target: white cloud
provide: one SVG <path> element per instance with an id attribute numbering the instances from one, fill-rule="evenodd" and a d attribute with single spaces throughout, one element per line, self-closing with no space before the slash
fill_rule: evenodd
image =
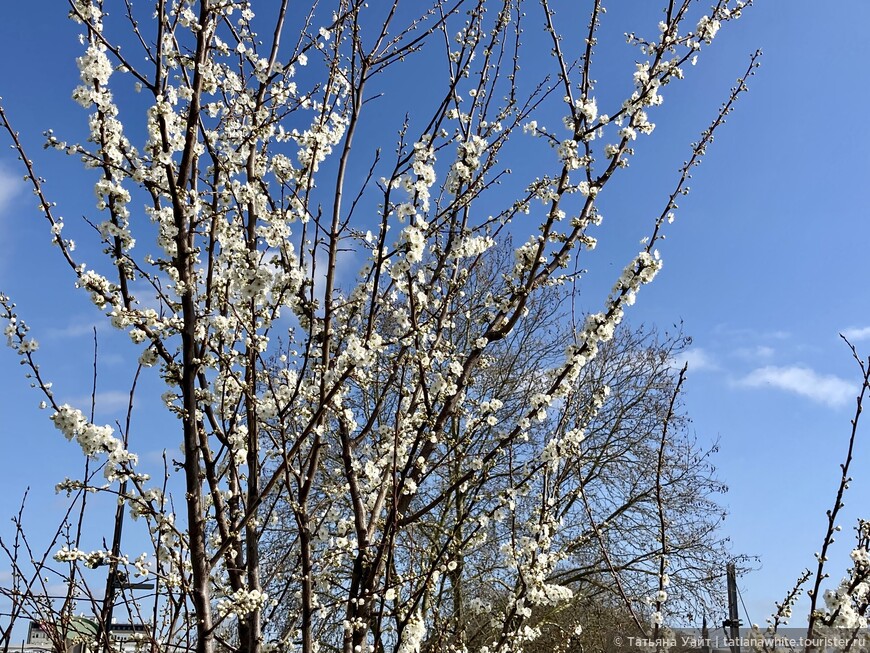
<path id="1" fill-rule="evenodd" d="M 719 323 L 713 327 L 713 334 L 734 340 L 746 341 L 747 340 L 786 340 L 791 338 L 792 334 L 788 331 L 778 330 L 761 331 L 752 328 L 735 326 L 725 323 Z"/>
<path id="2" fill-rule="evenodd" d="M 854 327 L 842 330 L 842 335 L 851 342 L 855 342 L 870 339 L 870 326 L 866 327 Z"/>
<path id="3" fill-rule="evenodd" d="M 11 238 L 7 228 L 8 221 L 1 218 L 6 218 L 13 201 L 23 187 L 20 176 L 14 174 L 4 165 L 0 164 L 0 271 L 3 275 L 2 280 L 5 286 L 7 281 L 8 269 L 6 261 L 11 252 L 10 246 Z"/>
<path id="4" fill-rule="evenodd" d="M 704 370 L 713 370 L 718 369 L 718 365 L 710 354 L 700 347 L 693 347 L 677 354 L 671 358 L 670 364 L 671 368 L 680 369 L 687 363 L 689 372 Z"/>
<path id="5" fill-rule="evenodd" d="M 107 391 L 105 392 L 98 392 L 96 396 L 96 404 L 97 410 L 104 412 L 112 412 L 128 406 L 130 398 L 129 392 L 123 391 Z"/>
<path id="6" fill-rule="evenodd" d="M 0 166 L 0 213 L 5 212 L 12 200 L 18 193 L 22 187 L 20 176 L 16 175 L 11 172 L 4 166 Z"/>
<path id="7" fill-rule="evenodd" d="M 97 392 L 95 399 L 96 412 L 102 414 L 113 413 L 127 408 L 129 401 L 129 392 L 121 391 L 106 391 L 102 392 Z M 66 402 L 87 414 L 91 403 L 91 396 L 79 396 L 66 400 Z"/>
<path id="8" fill-rule="evenodd" d="M 734 355 L 747 360 L 769 359 L 774 355 L 775 351 L 771 346 L 760 345 L 749 347 L 742 347 L 738 348 L 733 351 Z"/>
<path id="9" fill-rule="evenodd" d="M 855 384 L 836 376 L 820 374 L 809 368 L 802 366 L 765 366 L 754 370 L 738 382 L 741 386 L 756 388 L 771 386 L 805 397 L 813 401 L 833 407 L 841 406 L 853 399 L 857 392 Z"/>
<path id="10" fill-rule="evenodd" d="M 98 332 L 103 332 L 107 327 L 107 323 L 103 320 L 97 321 L 87 318 L 83 318 L 80 320 L 72 320 L 62 327 L 50 327 L 45 330 L 45 337 L 49 339 L 60 339 L 75 338 L 85 336 L 93 337 L 95 327 Z"/>
<path id="11" fill-rule="evenodd" d="M 162 465 L 164 461 L 164 455 L 166 455 L 167 459 L 173 457 L 171 452 L 167 454 L 167 449 L 162 449 L 156 450 L 156 449 L 139 453 L 140 461 L 154 465 Z"/>
<path id="12" fill-rule="evenodd" d="M 346 287 L 355 285 L 358 266 L 356 259 L 356 253 L 352 250 L 341 250 L 336 258 L 333 272 L 334 288 Z M 327 275 L 329 271 L 328 256 L 319 249 L 316 255 L 315 263 L 314 288 L 313 292 L 315 297 L 324 297 Z M 308 259 L 305 263 L 311 263 Z"/>

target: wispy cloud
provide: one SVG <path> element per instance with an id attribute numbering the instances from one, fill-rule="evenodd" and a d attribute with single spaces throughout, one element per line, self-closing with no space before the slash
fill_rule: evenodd
<path id="1" fill-rule="evenodd" d="M 164 454 L 167 460 L 171 460 L 173 456 L 173 452 L 165 449 L 156 450 L 156 449 L 138 453 L 142 462 L 154 465 L 162 465 L 164 461 Z"/>
<path id="2" fill-rule="evenodd" d="M 855 342 L 870 339 L 870 326 L 865 327 L 853 327 L 845 329 L 841 332 L 843 336 L 851 342 Z"/>
<path id="3" fill-rule="evenodd" d="M 690 372 L 704 370 L 715 370 L 719 367 L 714 358 L 705 350 L 699 347 L 693 347 L 680 352 L 672 357 L 670 363 L 671 367 L 677 369 L 681 368 L 688 363 L 688 368 Z"/>
<path id="4" fill-rule="evenodd" d="M 112 390 L 112 391 L 97 392 L 95 399 L 96 412 L 102 414 L 114 412 L 127 408 L 129 401 L 129 392 Z M 91 403 L 91 397 L 89 396 L 78 396 L 67 399 L 66 402 L 86 413 Z"/>
<path id="5" fill-rule="evenodd" d="M 793 336 L 790 332 L 783 330 L 759 330 L 743 326 L 736 326 L 726 323 L 719 323 L 713 327 L 712 332 L 719 336 L 741 341 L 752 340 L 775 340 L 780 341 L 789 339 Z"/>
<path id="6" fill-rule="evenodd" d="M 775 353 L 774 348 L 764 345 L 758 345 L 750 347 L 740 347 L 732 351 L 734 355 L 743 359 L 751 361 L 757 361 L 763 359 L 770 359 Z"/>
<path id="7" fill-rule="evenodd" d="M 333 272 L 333 277 L 336 289 L 355 285 L 358 268 L 355 250 L 344 250 L 337 256 Z M 316 267 L 314 277 L 314 287 L 313 291 L 315 297 L 322 297 L 325 291 L 327 275 L 330 271 L 328 265 L 328 257 L 319 250 L 316 256 Z"/>
<path id="8" fill-rule="evenodd" d="M 0 213 L 5 212 L 13 199 L 22 190 L 21 177 L 14 174 L 4 166 L 0 166 Z"/>
<path id="9" fill-rule="evenodd" d="M 10 241 L 6 224 L 8 221 L 6 218 L 13 201 L 22 189 L 21 177 L 12 173 L 6 166 L 0 164 L 0 272 L 4 273 L 3 281 L 8 268 L 5 261 L 11 252 L 9 245 Z"/>
<path id="10" fill-rule="evenodd" d="M 107 328 L 107 324 L 105 320 L 96 321 L 89 318 L 84 318 L 79 320 L 74 320 L 61 327 L 51 327 L 45 330 L 46 337 L 52 339 L 58 339 L 75 338 L 85 336 L 93 336 L 94 328 L 99 332 L 103 331 Z"/>
<path id="11" fill-rule="evenodd" d="M 765 366 L 754 370 L 740 380 L 737 384 L 752 388 L 773 387 L 800 395 L 813 401 L 833 407 L 841 406 L 849 402 L 857 392 L 855 384 L 836 376 L 820 374 L 807 367 L 801 366 Z"/>

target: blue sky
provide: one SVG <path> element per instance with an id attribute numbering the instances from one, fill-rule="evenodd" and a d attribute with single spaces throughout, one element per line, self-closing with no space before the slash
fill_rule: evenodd
<path id="1" fill-rule="evenodd" d="M 858 370 L 837 333 L 849 332 L 859 351 L 870 354 L 870 307 L 866 291 L 866 247 L 870 239 L 866 197 L 870 167 L 870 124 L 862 114 L 870 99 L 866 70 L 870 47 L 864 33 L 870 18 L 870 4 L 859 0 L 820 4 L 806 0 L 763 0 L 721 33 L 686 81 L 668 89 L 665 104 L 652 117 L 658 126 L 649 143 L 643 143 L 625 181 L 631 191 L 608 200 L 603 212 L 625 223 L 624 238 L 603 245 L 588 262 L 591 288 L 610 283 L 645 231 L 638 227 L 658 212 L 690 143 L 707 123 L 756 48 L 764 49 L 763 65 L 698 170 L 662 251 L 666 266 L 653 284 L 642 292 L 630 319 L 666 328 L 680 321 L 693 340 L 685 406 L 702 441 L 720 440 L 719 471 L 730 490 L 724 501 L 731 513 L 724 526 L 736 552 L 761 556 L 761 567 L 740 581 L 751 619 L 762 622 L 819 548 L 826 510 L 832 502 L 858 388 Z M 133 372 L 120 344 L 127 338 L 106 329 L 56 257 L 11 153 L 0 150 L 0 289 L 14 296 L 43 346 L 44 366 L 64 401 L 86 400 L 90 391 L 91 324 L 99 324 L 100 376 L 98 422 L 118 416 Z M 9 5 L 0 33 L 5 65 L 0 77 L 0 96 L 69 219 L 93 207 L 91 188 L 70 179 L 73 161 L 41 150 L 41 132 L 50 127 L 74 141 L 84 128 L 84 113 L 68 98 L 76 80 L 77 32 L 56 2 L 42 0 Z M 13 512 L 26 485 L 33 486 L 29 522 L 37 535 L 41 524 L 51 524 L 64 502 L 51 491 L 55 483 L 78 472 L 76 453 L 52 427 L 11 352 L 0 351 L 0 437 L 7 453 L 0 462 L 0 535 L 8 533 L 4 516 Z M 836 579 L 847 566 L 852 526 L 870 499 L 870 447 L 859 438 L 854 477 L 830 571 Z M 157 384 L 147 380 L 133 434 L 173 429 L 172 421 L 159 417 Z M 613 42 L 614 72 L 634 56 Z M 627 1 L 613 9 L 648 13 L 646 0 Z M 161 446 L 138 448 L 156 462 Z"/>

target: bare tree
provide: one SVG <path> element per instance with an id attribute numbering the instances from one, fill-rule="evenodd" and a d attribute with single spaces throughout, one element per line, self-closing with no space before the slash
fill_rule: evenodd
<path id="1" fill-rule="evenodd" d="M 604 8 L 590 1 L 586 27 L 565 32 L 550 1 L 391 3 L 339 0 L 302 11 L 285 0 L 261 7 L 235 0 L 159 1 L 142 13 L 127 1 L 110 17 L 101 0 L 70 0 L 70 14 L 82 27 L 81 81 L 73 97 L 90 112 L 88 141 L 72 144 L 49 132 L 46 144 L 81 159 L 96 177 L 97 217 L 89 217 L 105 254 L 96 266 L 80 262 L 63 220 L 4 110 L 0 117 L 16 149 L 62 259 L 98 309 L 140 349 L 139 360 L 166 381 L 165 405 L 177 418 L 183 459 L 167 462 L 164 484 L 156 486 L 112 427 L 95 425 L 78 408 L 58 403 L 37 360 L 37 346 L 8 296 L 2 297 L 9 338 L 53 412 L 53 424 L 92 458 L 104 459 L 105 485 L 69 480 L 66 488 L 114 491 L 149 527 L 155 555 L 132 562 L 121 552 L 66 546 L 55 557 L 75 569 L 98 558 L 142 571 L 149 564 L 158 584 L 153 645 L 260 652 L 267 642 L 281 650 L 403 651 L 462 648 L 461 581 L 480 555 L 505 600 L 490 612 L 490 638 L 478 650 L 517 651 L 538 634 L 529 620 L 535 609 L 569 600 L 580 569 L 560 580 L 565 567 L 595 549 L 570 545 L 587 530 L 599 534 L 611 499 L 633 480 L 588 477 L 586 433 L 607 442 L 596 468 L 651 455 L 598 421 L 606 402 L 605 379 L 587 372 L 640 290 L 662 267 L 656 247 L 694 168 L 755 69 L 757 54 L 683 164 L 649 224 L 646 241 L 625 266 L 603 304 L 551 343 L 526 324 L 556 319 L 559 311 L 532 313 L 543 297 L 572 309 L 578 276 L 602 218 L 597 205 L 653 126 L 649 115 L 724 24 L 738 18 L 745 3 L 719 0 L 705 14 L 688 0 L 665 2 L 659 25 L 629 27 L 639 58 L 632 80 L 602 79 L 593 55 Z M 616 568 L 639 572 L 652 554 L 629 543 L 607 549 Z M 405 114 L 403 84 L 413 75 L 428 79 L 426 102 Z M 262 546 L 277 507 L 286 508 L 284 548 Z M 658 464 L 655 505 L 661 518 L 664 493 L 681 487 Z M 514 172 L 502 162 L 519 158 L 534 169 Z M 661 542 L 656 583 L 661 584 L 667 547 Z M 520 379 L 497 361 L 514 355 Z M 491 532 L 504 541 L 496 550 L 482 546 Z M 440 632 L 456 632 L 454 641 L 432 639 Z"/>
<path id="2" fill-rule="evenodd" d="M 394 548 L 394 566 L 420 561 L 428 549 L 432 557 L 448 556 L 437 593 L 429 599 L 440 615 L 433 629 L 446 641 L 478 642 L 490 629 L 490 613 L 518 588 L 507 587 L 501 550 L 525 533 L 522 524 L 534 522 L 541 496 L 559 496 L 559 505 L 551 509 L 561 525 L 552 547 L 563 556 L 547 580 L 570 589 L 576 597 L 553 608 L 562 613 L 569 603 L 628 601 L 639 611 L 658 592 L 660 555 L 659 509 L 666 512 L 671 615 L 704 614 L 721 605 L 721 561 L 730 555 L 718 528 L 725 514 L 715 499 L 727 489 L 716 479 L 711 457 L 716 448 L 702 449 L 688 431 L 687 417 L 669 409 L 678 386 L 674 361 L 690 341 L 678 334 L 661 338 L 653 330 L 619 328 L 577 378 L 574 389 L 527 431 L 528 441 L 513 445 L 511 455 L 489 469 L 486 486 L 469 483 L 429 517 L 407 527 L 410 542 L 424 550 Z M 498 435 L 500 425 L 517 419 L 541 386 L 541 370 L 553 367 L 572 340 L 570 330 L 559 330 L 558 297 L 554 290 L 530 302 L 527 318 L 494 349 L 491 359 L 475 375 L 465 398 L 473 414 L 490 411 L 492 419 L 473 421 L 468 418 L 449 432 L 455 447 L 435 461 L 425 488 L 431 497 L 454 484 L 466 461 L 480 455 Z M 275 613 L 291 620 L 283 628 L 291 631 L 299 597 L 286 592 L 286 577 L 300 574 L 299 561 L 286 544 L 299 534 L 292 506 L 280 498 L 263 538 L 269 595 L 282 597 Z M 577 455 L 554 475 L 549 457 L 577 429 L 583 431 Z M 349 497 L 322 497 L 317 511 L 353 517 Z M 331 576 L 321 595 L 338 604 L 346 589 Z M 341 455 L 337 452 L 326 466 L 342 467 Z M 662 430 L 666 422 L 671 430 L 662 450 Z M 624 594 L 617 594 L 613 575 L 618 574 Z M 334 617 L 330 629 L 339 630 L 340 617 Z M 330 543 L 316 557 L 328 557 Z M 476 286 L 474 296 L 485 294 L 484 288 Z M 658 455 L 666 456 L 660 469 Z"/>

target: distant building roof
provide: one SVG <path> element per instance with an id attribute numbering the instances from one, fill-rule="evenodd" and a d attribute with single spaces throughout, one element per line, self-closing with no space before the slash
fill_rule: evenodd
<path id="1" fill-rule="evenodd" d="M 87 648 L 85 644 L 97 639 L 99 631 L 99 625 L 97 621 L 83 616 L 76 616 L 71 618 L 66 630 L 67 650 L 72 653 L 86 653 Z M 21 648 L 29 653 L 53 653 L 55 648 L 51 637 L 56 626 L 48 621 L 32 620 L 29 626 L 27 643 Z M 147 635 L 150 631 L 150 625 L 142 623 L 112 623 L 109 629 L 111 639 L 121 643 L 122 650 L 127 651 L 129 646 L 134 643 L 127 640 L 140 639 L 139 635 Z"/>

